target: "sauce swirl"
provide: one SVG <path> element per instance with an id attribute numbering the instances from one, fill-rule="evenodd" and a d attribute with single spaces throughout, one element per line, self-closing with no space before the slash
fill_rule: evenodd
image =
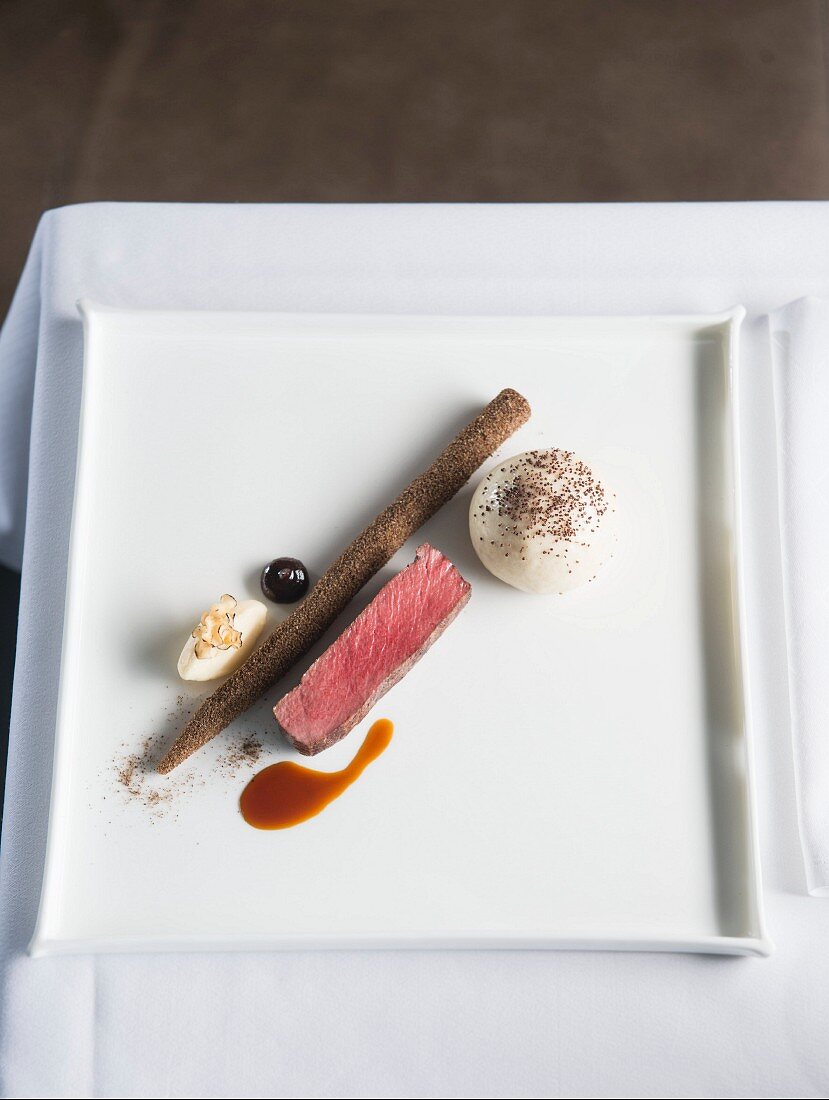
<path id="1" fill-rule="evenodd" d="M 384 752 L 392 739 L 393 723 L 386 719 L 380 719 L 371 726 L 361 746 L 349 765 L 340 771 L 328 773 L 307 768 L 292 761 L 282 761 L 264 768 L 251 779 L 241 794 L 240 807 L 244 820 L 254 828 L 270 830 L 288 828 L 308 820 L 318 814 L 343 793 L 361 775 L 365 768 Z"/>

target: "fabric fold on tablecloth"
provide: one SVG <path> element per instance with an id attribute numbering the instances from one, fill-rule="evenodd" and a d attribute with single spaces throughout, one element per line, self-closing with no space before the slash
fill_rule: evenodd
<path id="1" fill-rule="evenodd" d="M 829 299 L 809 297 L 794 301 L 770 315 L 777 432 L 782 556 L 790 690 L 791 722 L 800 833 L 809 892 L 816 897 L 829 897 L 829 578 L 826 573 L 829 562 Z"/>

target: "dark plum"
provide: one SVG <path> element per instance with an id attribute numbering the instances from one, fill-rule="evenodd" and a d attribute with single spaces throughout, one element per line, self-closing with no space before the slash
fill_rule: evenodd
<path id="1" fill-rule="evenodd" d="M 307 569 L 300 560 L 290 557 L 281 557 L 273 560 L 264 567 L 261 576 L 261 588 L 264 595 L 270 600 L 276 603 L 294 603 L 307 593 L 309 582 Z"/>

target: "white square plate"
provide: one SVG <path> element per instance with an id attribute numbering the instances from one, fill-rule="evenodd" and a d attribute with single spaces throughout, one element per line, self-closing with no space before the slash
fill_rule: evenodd
<path id="1" fill-rule="evenodd" d="M 762 924 L 743 672 L 731 390 L 741 309 L 715 316 L 617 318 L 336 316 L 126 311 L 87 305 L 84 385 L 46 870 L 33 952 L 342 946 L 588 947 L 767 954 Z M 494 580 L 479 564 L 468 537 L 466 514 L 474 482 L 434 518 L 356 600 L 328 642 L 426 538 L 450 557 L 474 586 L 471 603 L 425 658 L 350 736 L 313 762 L 323 770 L 341 768 L 355 752 L 372 717 L 391 717 L 397 729 L 390 748 L 340 800 L 299 828 L 270 833 L 250 829 L 238 813 L 238 796 L 253 769 L 225 763 L 240 735 L 254 731 L 264 742 L 263 764 L 296 756 L 276 733 L 269 706 L 295 682 L 322 645 L 255 709 L 184 765 L 182 775 L 148 780 L 142 799 L 128 796 L 116 775 L 120 753 L 139 752 L 147 735 L 171 737 L 199 691 L 176 680 L 175 659 L 199 612 L 221 594 L 257 597 L 261 564 L 282 553 L 303 558 L 314 576 L 442 447 L 459 427 L 505 385 L 526 394 L 534 415 L 502 453 L 563 445 L 590 461 L 617 496 L 622 535 L 617 557 L 595 583 L 564 598 L 526 596 Z"/>

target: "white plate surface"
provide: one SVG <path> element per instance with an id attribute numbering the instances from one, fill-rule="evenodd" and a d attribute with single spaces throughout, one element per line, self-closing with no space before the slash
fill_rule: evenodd
<path id="1" fill-rule="evenodd" d="M 173 313 L 86 308 L 85 377 L 66 613 L 48 854 L 33 953 L 292 946 L 592 947 L 764 954 L 740 632 L 737 507 L 729 375 L 734 372 L 741 308 L 726 315 L 632 318 L 290 316 L 285 314 Z M 564 598 L 529 597 L 496 581 L 482 569 L 467 534 L 466 514 L 475 480 L 413 539 L 349 609 L 341 627 L 411 557 L 420 538 L 441 548 L 473 584 L 472 602 L 421 662 L 357 730 L 314 762 L 322 769 L 339 769 L 353 756 L 371 720 L 382 715 L 396 722 L 394 741 L 355 785 L 318 817 L 289 831 L 250 829 L 238 813 L 238 795 L 255 768 L 226 757 L 243 733 L 254 732 L 265 742 L 260 765 L 297 756 L 275 733 L 268 706 L 294 683 L 321 646 L 265 702 L 238 722 L 172 777 L 147 781 L 143 798 L 130 797 L 116 777 L 125 752 L 139 751 L 147 735 L 172 735 L 203 690 L 182 685 L 174 673 L 177 654 L 198 613 L 223 592 L 256 596 L 261 563 L 281 553 L 301 557 L 315 575 L 474 413 L 505 385 L 523 391 L 534 408 L 532 419 L 501 453 L 562 446 L 589 460 L 617 495 L 622 543 L 599 581 Z"/>

